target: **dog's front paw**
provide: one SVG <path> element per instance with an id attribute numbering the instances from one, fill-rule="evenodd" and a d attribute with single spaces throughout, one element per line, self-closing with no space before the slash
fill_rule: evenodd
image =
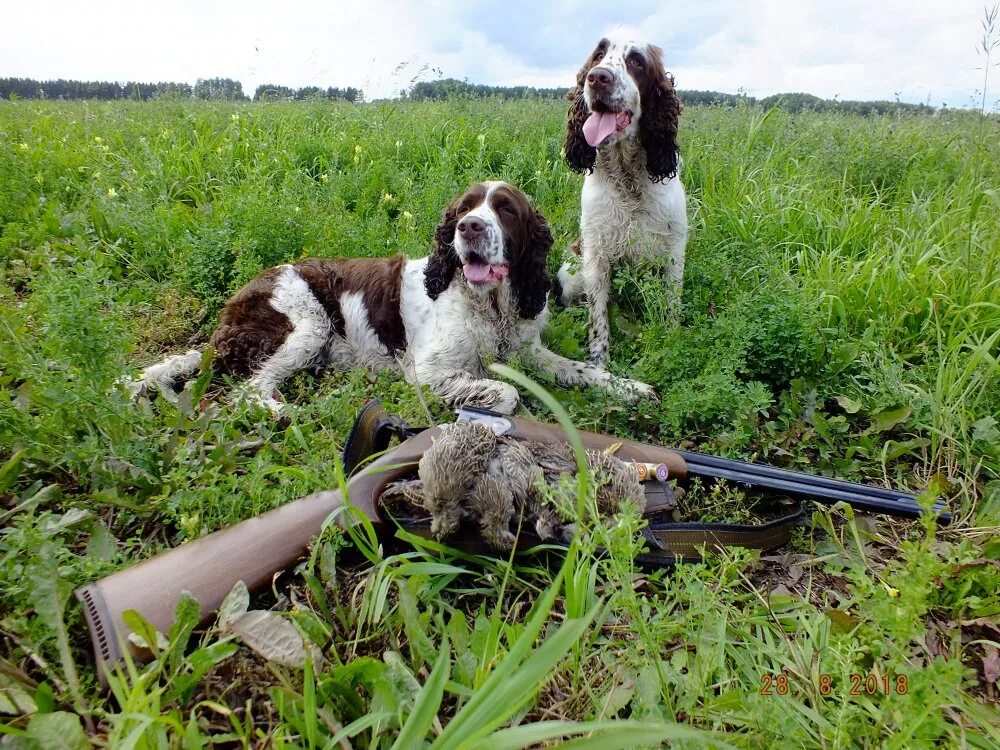
<path id="1" fill-rule="evenodd" d="M 659 398 L 654 388 L 648 384 L 635 380 L 620 378 L 616 378 L 614 383 L 613 392 L 620 397 L 629 402 L 635 402 L 644 399 L 649 399 L 655 402 L 659 402 Z"/>
<path id="2" fill-rule="evenodd" d="M 512 414 L 519 403 L 519 394 L 516 388 L 509 384 L 493 380 L 487 392 L 482 394 L 475 405 L 503 414 Z"/>
<path id="3" fill-rule="evenodd" d="M 279 419 L 287 416 L 287 406 L 281 399 L 281 395 L 275 387 L 266 392 L 248 384 L 244 384 L 235 388 L 233 393 L 235 402 L 255 406 L 262 406 L 268 409 L 272 416 Z"/>
<path id="4" fill-rule="evenodd" d="M 514 412 L 517 407 L 520 400 L 519 393 L 515 387 L 504 383 L 504 387 L 502 395 L 496 407 L 496 411 L 506 414 L 510 414 Z"/>

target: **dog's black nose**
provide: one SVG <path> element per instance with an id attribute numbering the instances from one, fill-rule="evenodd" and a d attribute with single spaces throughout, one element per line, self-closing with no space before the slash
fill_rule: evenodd
<path id="1" fill-rule="evenodd" d="M 587 81 L 593 86 L 598 86 L 603 87 L 610 86 L 614 79 L 612 72 L 605 68 L 595 67 L 590 70 L 587 76 Z"/>
<path id="2" fill-rule="evenodd" d="M 480 218 L 469 216 L 458 222 L 457 227 L 460 234 L 465 238 L 470 240 L 481 236 L 485 231 L 486 227 L 484 222 Z"/>

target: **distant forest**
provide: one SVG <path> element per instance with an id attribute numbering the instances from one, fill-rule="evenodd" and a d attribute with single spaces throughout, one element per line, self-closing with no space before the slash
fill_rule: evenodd
<path id="1" fill-rule="evenodd" d="M 226 78 L 199 79 L 193 86 L 187 83 L 95 82 L 58 79 L 47 81 L 19 78 L 0 78 L 0 98 L 42 99 L 147 100 L 161 98 L 192 98 L 208 100 L 247 101 L 252 99 L 244 93 L 241 82 Z M 778 104 L 789 110 L 841 111 L 864 115 L 894 113 L 932 113 L 934 108 L 924 104 L 914 104 L 892 101 L 847 101 L 823 99 L 807 93 L 790 93 L 758 98 L 741 94 L 730 94 L 711 91 L 680 90 L 679 94 L 685 105 L 716 104 L 727 106 L 758 105 L 769 107 Z M 404 99 L 419 101 L 455 98 L 478 98 L 494 96 L 504 99 L 530 99 L 563 100 L 569 88 L 538 88 L 527 86 L 493 86 L 469 83 L 455 79 L 443 79 L 435 81 L 417 83 L 401 94 Z M 263 83 L 254 92 L 252 101 L 323 100 L 343 100 L 357 104 L 365 101 L 363 91 L 354 87 L 325 89 L 314 86 L 299 88 Z"/>
<path id="2" fill-rule="evenodd" d="M 780 101 L 782 106 L 793 111 L 807 110 L 851 112 L 864 115 L 907 112 L 912 113 L 932 113 L 934 108 L 924 104 L 914 104 L 891 101 L 850 101 L 830 100 L 804 93 L 781 94 L 760 98 L 739 94 L 730 94 L 711 91 L 687 90 L 678 90 L 678 94 L 684 103 L 690 105 L 700 104 L 734 106 L 743 104 L 758 105 L 769 108 Z M 525 86 L 503 87 L 472 84 L 454 79 L 445 79 L 436 81 L 416 83 L 404 96 L 412 100 L 437 100 L 455 97 L 468 97 L 472 98 L 495 96 L 505 99 L 535 98 L 540 99 L 563 99 L 571 88 L 536 88 Z"/>
<path id="3" fill-rule="evenodd" d="M 76 100 L 147 100 L 168 97 L 231 101 L 247 101 L 251 98 L 244 93 L 241 82 L 226 78 L 199 79 L 195 84 L 167 82 L 150 83 L 138 82 L 99 82 L 58 79 L 43 81 L 21 78 L 0 78 L 0 98 Z M 353 87 L 324 89 L 314 86 L 295 89 L 273 84 L 261 84 L 254 92 L 253 101 L 322 99 L 361 102 L 365 99 L 363 92 Z"/>

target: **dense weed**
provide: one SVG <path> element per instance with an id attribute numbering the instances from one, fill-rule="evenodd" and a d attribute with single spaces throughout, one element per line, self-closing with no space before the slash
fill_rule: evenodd
<path id="1" fill-rule="evenodd" d="M 113 701 L 100 698 L 89 667 L 79 611 L 65 601 L 69 589 L 175 544 L 337 483 L 336 456 L 358 407 L 373 394 L 414 424 L 448 418 L 442 403 L 387 373 L 332 373 L 320 381 L 302 375 L 283 388 L 296 407 L 288 426 L 219 395 L 200 410 L 208 379 L 190 385 L 179 406 L 130 407 L 115 380 L 165 351 L 205 340 L 226 297 L 269 265 L 306 256 L 421 256 L 446 203 L 472 180 L 505 179 L 528 191 L 550 220 L 560 250 L 576 238 L 580 182 L 561 162 L 562 107 L 543 102 L 458 101 L 414 104 L 0 103 L 0 550 L 0 707 L 18 741 L 45 747 L 45 736 L 78 737 L 80 713 L 96 737 L 147 747 L 223 742 L 292 746 L 334 744 L 347 735 L 379 747 L 431 737 L 448 746 L 479 740 L 510 722 L 568 721 L 491 739 L 524 744 L 591 730 L 601 747 L 654 744 L 668 737 L 703 744 L 701 728 L 736 746 L 987 746 L 996 740 L 996 686 L 1000 501 L 1000 124 L 959 111 L 916 117 L 860 117 L 760 109 L 688 108 L 681 130 L 692 221 L 681 325 L 667 323 L 661 270 L 645 264 L 619 271 L 614 285 L 612 367 L 656 385 L 663 401 L 630 408 L 599 392 L 550 389 L 580 427 L 919 490 L 947 495 L 962 522 L 955 531 L 854 517 L 848 509 L 818 510 L 792 551 L 773 558 L 737 551 L 664 575 L 634 568 L 636 518 L 580 536 L 561 568 L 538 557 L 504 561 L 474 558 L 416 540 L 363 557 L 329 530 L 273 604 L 322 650 L 324 661 L 299 669 L 266 664 L 219 627 L 188 652 L 184 617 L 162 659 L 121 678 Z M 586 315 L 580 308 L 552 311 L 548 343 L 569 357 L 584 357 Z M 907 693 L 850 695 L 854 675 L 907 679 Z M 762 695 L 763 676 L 785 676 L 786 692 Z M 567 722 L 630 719 L 613 730 Z"/>

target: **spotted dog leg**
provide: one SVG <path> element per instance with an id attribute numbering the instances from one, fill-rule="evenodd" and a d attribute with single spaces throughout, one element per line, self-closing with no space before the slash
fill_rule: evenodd
<path id="1" fill-rule="evenodd" d="M 663 236 L 663 242 L 666 247 L 667 266 L 666 271 L 666 292 L 668 303 L 668 311 L 672 321 L 680 321 L 682 290 L 683 292 L 683 275 L 685 260 L 685 253 L 687 238 L 687 231 L 686 227 Z"/>
<path id="2" fill-rule="evenodd" d="M 537 341 L 529 353 L 537 367 L 550 375 L 561 385 L 591 386 L 605 388 L 621 398 L 632 401 L 645 397 L 656 398 L 655 390 L 649 385 L 640 381 L 615 376 L 602 367 L 589 363 L 574 361 L 556 354 Z"/>
<path id="3" fill-rule="evenodd" d="M 162 397 L 172 403 L 177 403 L 178 397 L 172 388 L 177 381 L 190 379 L 201 369 L 202 353 L 197 350 L 190 350 L 185 353 L 170 356 L 158 363 L 145 368 L 138 379 L 126 384 L 126 388 L 133 397 L 138 397 L 147 387 L 157 390 Z"/>
<path id="4" fill-rule="evenodd" d="M 570 247 L 570 255 L 560 268 L 554 281 L 554 290 L 556 299 L 564 306 L 569 306 L 573 304 L 584 296 L 584 283 L 580 265 L 581 242 L 578 238 Z"/>
<path id="5" fill-rule="evenodd" d="M 250 393 L 250 399 L 266 406 L 275 414 L 281 414 L 282 404 L 273 395 L 279 384 L 297 372 L 310 366 L 320 358 L 327 341 L 327 331 L 313 319 L 306 319 L 299 322 L 278 349 L 258 366 L 247 383 Z"/>
<path id="6" fill-rule="evenodd" d="M 589 259 L 584 265 L 583 274 L 587 299 L 589 323 L 589 361 L 595 365 L 603 365 L 609 360 L 609 331 L 608 308 L 610 289 L 610 265 L 607 258 L 603 255 Z"/>
<path id="7" fill-rule="evenodd" d="M 512 385 L 488 378 L 477 377 L 466 371 L 458 370 L 433 371 L 431 367 L 425 366 L 417 369 L 417 383 L 429 386 L 431 390 L 451 405 L 476 407 L 490 410 L 505 414 L 512 414 L 519 401 L 518 391 Z"/>

